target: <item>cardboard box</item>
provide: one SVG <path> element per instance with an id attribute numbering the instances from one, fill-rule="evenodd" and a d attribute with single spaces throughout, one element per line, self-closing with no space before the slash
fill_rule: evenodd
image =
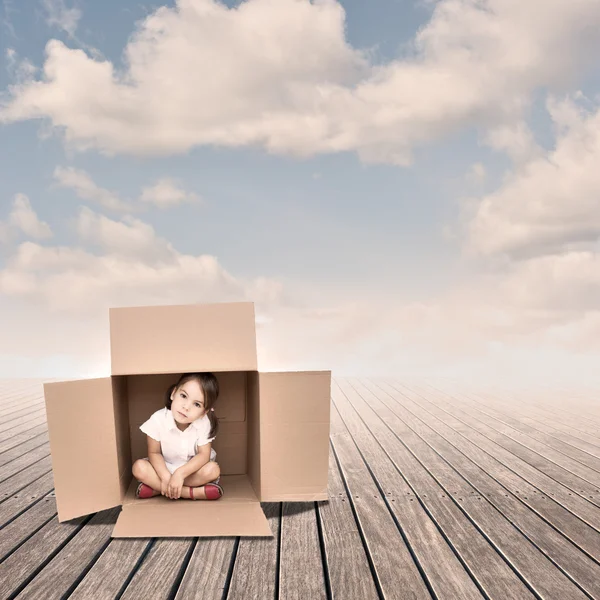
<path id="1" fill-rule="evenodd" d="M 246 302 L 195 305 L 110 308 L 111 377 L 46 383 L 44 389 L 59 522 L 110 508 L 123 505 L 111 537 L 273 536 L 259 502 L 264 501 L 306 501 L 327 500 L 331 371 L 258 372 L 257 362 L 254 304 Z M 171 500 L 163 496 L 136 500 L 132 463 L 146 454 L 146 437 L 138 426 L 164 405 L 164 392 L 183 372 L 213 372 L 219 380 L 220 392 L 215 408 L 220 430 L 212 446 L 216 450 L 224 495 L 216 501 Z"/>

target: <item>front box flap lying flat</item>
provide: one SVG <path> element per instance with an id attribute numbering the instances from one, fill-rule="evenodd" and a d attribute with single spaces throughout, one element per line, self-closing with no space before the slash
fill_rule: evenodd
<path id="1" fill-rule="evenodd" d="M 223 497 L 216 501 L 182 499 L 172 500 L 162 496 L 145 499 L 135 499 L 135 492 L 138 482 L 133 481 L 123 503 L 123 508 L 112 533 L 112 537 L 209 537 L 232 536 L 272 536 L 268 522 L 246 475 L 221 476 L 220 483 L 225 491 Z"/>
<path id="2" fill-rule="evenodd" d="M 169 306 L 153 306 L 109 308 L 111 356 L 111 371 L 113 375 L 123 375 L 169 373 L 180 373 L 194 371 L 251 371 L 257 369 L 257 360 L 254 305 L 250 302 L 223 303 Z"/>
<path id="3" fill-rule="evenodd" d="M 306 371 L 302 372 L 288 372 L 258 373 L 260 405 L 259 415 L 260 427 L 260 498 L 261 502 L 284 501 L 308 501 L 327 500 L 330 417 L 331 371 Z"/>
<path id="4" fill-rule="evenodd" d="M 120 505 L 121 501 L 112 383 L 111 377 L 98 379 L 45 383 L 44 389 L 58 516 L 60 522 Z"/>

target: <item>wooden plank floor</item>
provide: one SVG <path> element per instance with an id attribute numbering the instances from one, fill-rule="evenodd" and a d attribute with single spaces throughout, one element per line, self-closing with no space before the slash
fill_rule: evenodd
<path id="1" fill-rule="evenodd" d="M 484 389 L 448 379 L 420 380 L 334 378 L 332 388 L 328 502 L 262 503 L 275 537 L 271 538 L 110 539 L 120 507 L 61 524 L 57 520 L 42 388 L 40 380 L 0 380 L 0 598 L 63 599 L 223 599 L 445 599 L 600 599 L 600 389 L 509 390 L 490 385 Z"/>

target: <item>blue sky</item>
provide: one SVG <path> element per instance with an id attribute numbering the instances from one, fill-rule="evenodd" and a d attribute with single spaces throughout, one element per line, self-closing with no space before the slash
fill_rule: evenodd
<path id="1" fill-rule="evenodd" d="M 244 3 L 201 0 L 148 4 L 127 1 L 3 0 L 0 126 L 0 324 L 6 333 L 0 348 L 0 375 L 84 375 L 106 371 L 108 361 L 106 315 L 108 306 L 253 299 L 257 305 L 261 369 L 332 368 L 342 373 L 470 373 L 473 369 L 545 371 L 550 361 L 579 378 L 598 355 L 600 293 L 596 177 L 578 174 L 577 165 L 596 165 L 599 70 L 589 59 L 600 44 L 588 29 L 600 20 L 600 8 L 594 0 L 582 0 L 578 12 L 555 2 L 518 9 L 505 0 L 490 0 L 477 6 L 466 0 L 357 2 L 248 0 Z M 113 209 L 105 201 L 109 196 L 131 209 Z M 78 336 L 88 330 L 93 349 Z"/>

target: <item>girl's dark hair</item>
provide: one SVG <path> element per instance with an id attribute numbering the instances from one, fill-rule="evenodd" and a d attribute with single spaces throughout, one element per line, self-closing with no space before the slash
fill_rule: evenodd
<path id="1" fill-rule="evenodd" d="M 215 414 L 211 409 L 217 401 L 219 393 L 219 387 L 217 379 L 213 373 L 186 373 L 181 375 L 178 381 L 167 389 L 165 396 L 165 405 L 170 411 L 172 402 L 170 397 L 172 392 L 190 380 L 196 380 L 202 389 L 204 397 L 204 407 L 211 424 L 211 429 L 209 435 L 210 438 L 216 437 L 219 427 L 218 419 Z"/>

